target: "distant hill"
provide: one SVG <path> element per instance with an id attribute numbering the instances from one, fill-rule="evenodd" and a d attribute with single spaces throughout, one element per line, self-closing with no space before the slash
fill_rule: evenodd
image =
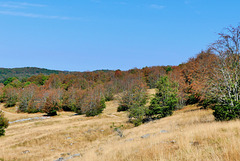
<path id="1" fill-rule="evenodd" d="M 43 68 L 31 67 L 26 67 L 22 68 L 0 68 L 0 82 L 5 82 L 3 81 L 10 77 L 17 77 L 19 79 L 27 77 L 32 77 L 30 76 L 41 74 L 41 73 L 45 75 L 55 74 L 64 73 L 70 73 L 66 71 L 52 70 L 47 69 Z"/>
<path id="2" fill-rule="evenodd" d="M 102 69 L 100 70 L 95 70 L 92 72 L 111 72 L 115 70 Z"/>

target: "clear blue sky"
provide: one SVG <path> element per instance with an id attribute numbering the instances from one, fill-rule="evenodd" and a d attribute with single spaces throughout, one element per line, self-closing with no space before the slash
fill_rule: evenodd
<path id="1" fill-rule="evenodd" d="M 240 0 L 9 0 L 11 1 L 0 0 L 0 67 L 21 67 L 30 66 L 54 69 L 76 71 L 81 71 L 101 69 L 120 69 L 125 70 L 136 67 L 140 68 L 145 66 L 168 65 L 177 65 L 188 60 L 188 58 L 194 56 L 202 50 L 206 49 L 208 45 L 217 39 L 217 33 L 221 32 L 223 28 L 232 25 L 237 26 L 240 21 Z"/>

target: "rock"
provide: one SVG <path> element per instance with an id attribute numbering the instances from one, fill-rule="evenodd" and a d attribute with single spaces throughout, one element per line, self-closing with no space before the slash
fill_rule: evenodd
<path id="1" fill-rule="evenodd" d="M 99 130 L 102 132 L 104 132 L 104 130 Z"/>
<path id="2" fill-rule="evenodd" d="M 60 157 L 62 158 L 58 158 L 57 160 L 54 161 L 64 161 L 64 158 Z"/>
<path id="3" fill-rule="evenodd" d="M 174 143 L 173 144 L 177 142 L 175 140 L 171 140 L 173 141 L 170 141 L 170 143 Z"/>
<path id="4" fill-rule="evenodd" d="M 116 131 L 120 137 L 124 137 L 122 130 L 119 128 L 117 128 Z"/>
<path id="5" fill-rule="evenodd" d="M 90 129 L 89 130 L 84 133 L 90 133 L 94 130 Z"/>
<path id="6" fill-rule="evenodd" d="M 47 116 L 49 117 L 39 117 L 29 118 L 17 120 L 10 122 L 9 123 L 9 124 L 21 122 L 35 120 L 41 120 L 48 119 L 51 117 Z"/>
<path id="7" fill-rule="evenodd" d="M 198 146 L 200 143 L 196 141 L 194 142 L 190 142 L 190 144 L 194 146 Z"/>
<path id="8" fill-rule="evenodd" d="M 147 138 L 151 135 L 150 134 L 146 134 L 142 136 L 140 137 L 142 138 Z"/>
<path id="9" fill-rule="evenodd" d="M 21 153 L 26 154 L 30 153 L 30 151 L 28 150 L 26 150 Z"/>
<path id="10" fill-rule="evenodd" d="M 132 138 L 129 139 L 125 140 L 126 142 L 135 140 Z"/>
<path id="11" fill-rule="evenodd" d="M 166 130 L 161 130 L 160 133 L 168 133 L 168 131 Z"/>
<path id="12" fill-rule="evenodd" d="M 73 159 L 73 158 L 77 157 L 81 157 L 81 154 L 73 154 L 75 155 L 71 155 L 71 156 L 64 159 L 65 160 Z"/>
<path id="13" fill-rule="evenodd" d="M 79 154 L 75 154 L 71 156 L 73 157 L 80 157 L 81 156 L 80 152 Z"/>
<path id="14" fill-rule="evenodd" d="M 74 115 L 70 115 L 70 117 L 77 116 L 80 114 L 72 114 Z"/>

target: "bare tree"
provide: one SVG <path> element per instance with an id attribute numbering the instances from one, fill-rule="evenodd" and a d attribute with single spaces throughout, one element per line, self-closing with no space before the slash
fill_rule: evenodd
<path id="1" fill-rule="evenodd" d="M 213 73 L 212 72 L 211 83 L 211 91 L 222 103 L 234 106 L 234 102 L 238 102 L 240 99 L 240 92 L 239 88 L 240 82 L 240 54 L 239 50 L 240 44 L 240 26 L 235 27 L 229 26 L 231 27 L 226 28 L 224 33 L 219 33 L 219 38 L 216 42 L 211 45 L 211 50 L 218 56 L 218 60 L 215 63 L 215 69 Z"/>

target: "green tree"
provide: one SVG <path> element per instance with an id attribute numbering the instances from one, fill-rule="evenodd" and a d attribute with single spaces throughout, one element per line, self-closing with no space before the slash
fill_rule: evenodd
<path id="1" fill-rule="evenodd" d="M 138 126 L 142 124 L 144 119 L 146 115 L 146 107 L 144 106 L 137 106 L 136 104 L 132 106 L 129 110 L 129 121 L 135 125 L 136 126 Z"/>
<path id="2" fill-rule="evenodd" d="M 5 87 L 6 86 L 18 78 L 14 77 L 10 77 L 5 81 L 4 82 Z"/>
<path id="3" fill-rule="evenodd" d="M 160 79 L 157 83 L 157 89 L 158 91 L 155 96 L 151 101 L 148 112 L 147 113 L 148 116 L 157 116 L 157 118 L 160 118 L 172 115 L 173 110 L 175 110 L 177 106 L 178 101 L 177 94 L 178 89 L 177 87 L 177 83 L 173 82 L 171 82 L 167 76 L 163 76 L 165 77 L 160 77 Z"/>

